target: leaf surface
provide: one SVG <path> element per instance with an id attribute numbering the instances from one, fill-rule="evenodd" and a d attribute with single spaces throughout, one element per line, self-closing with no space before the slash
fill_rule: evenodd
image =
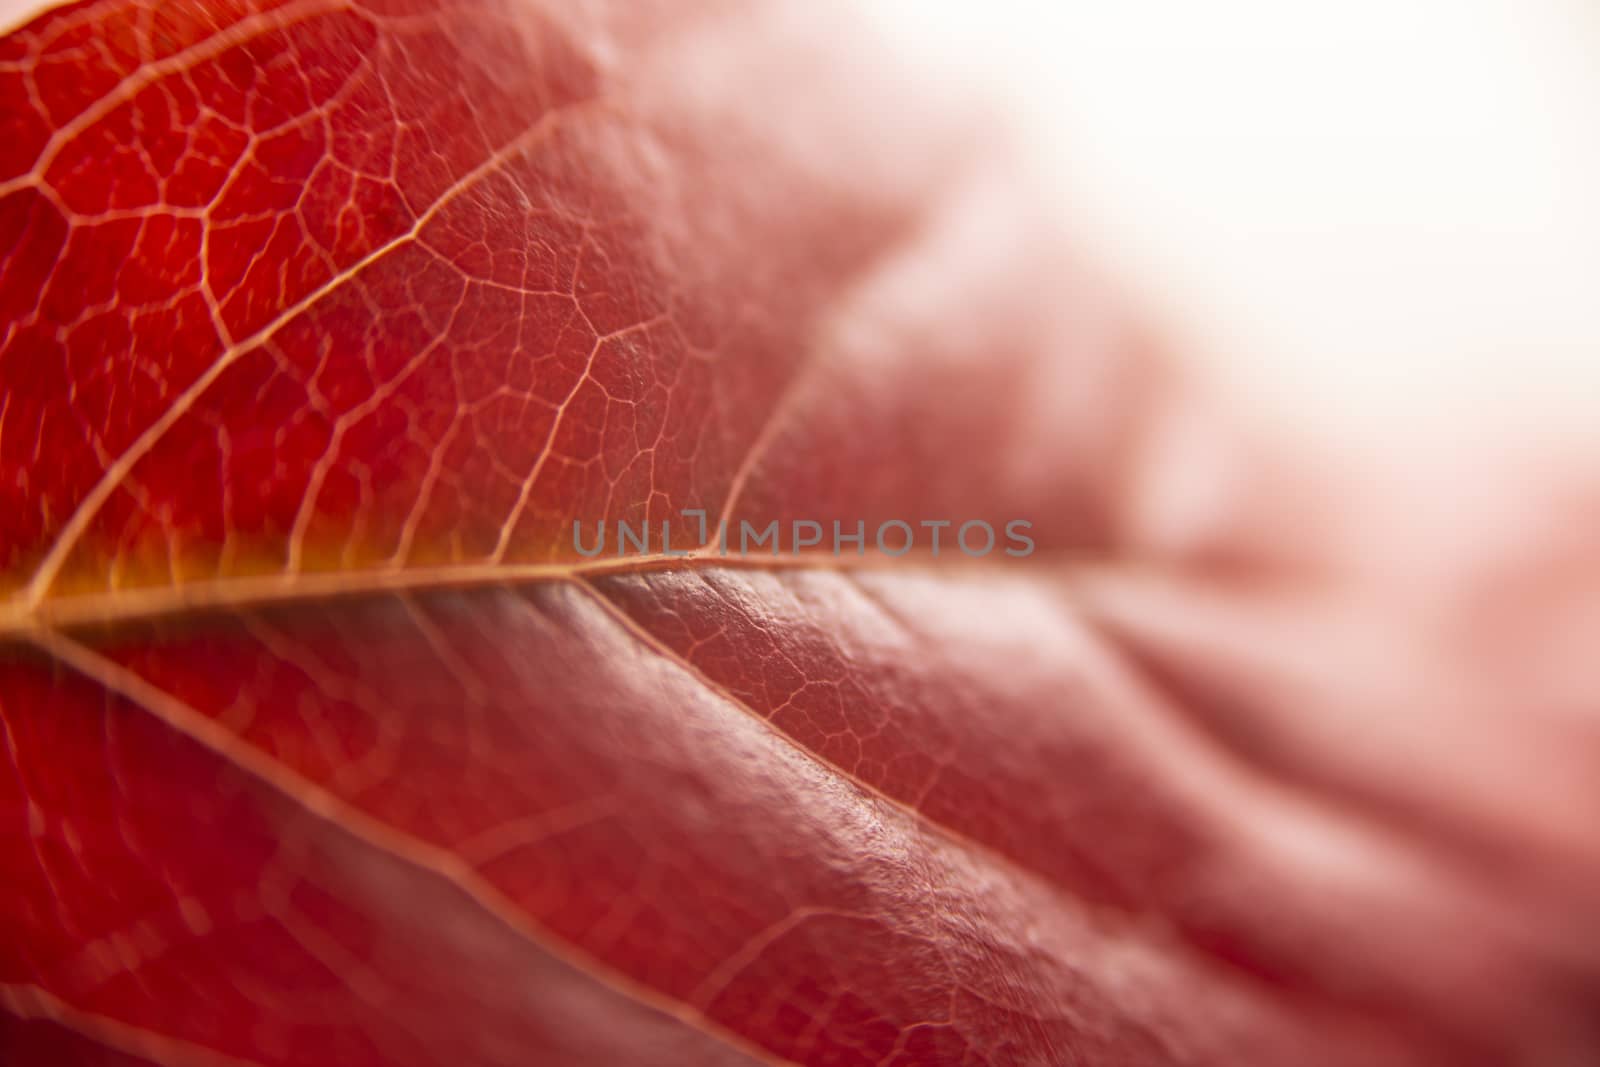
<path id="1" fill-rule="evenodd" d="M 795 5 L 366 2 L 140 6 L 112 1 L 53 10 L 1 43 L 0 580 L 0 714 L 9 761 L 0 778 L 0 1050 L 15 1064 L 1563 1064 L 1594 1039 L 1595 945 L 1580 929 L 1595 852 L 1548 813 L 1592 794 L 1592 754 L 1552 727 L 1485 734 L 1564 761 L 1548 792 L 1491 817 L 1451 792 L 1474 777 L 1445 769 L 1411 787 L 1360 744 L 1298 724 L 1282 668 L 1323 631 L 1270 643 L 1270 610 L 1231 586 L 1194 588 L 1177 560 L 1132 566 L 1148 532 L 1136 502 L 1155 472 L 1185 461 L 1160 433 L 1190 406 L 1118 299 L 1036 230 L 1001 144 L 915 87 L 838 11 Z M 578 556 L 572 522 L 671 522 L 688 544 L 683 508 L 740 521 L 1031 520 L 1037 554 L 974 565 L 949 549 L 902 559 Z M 1539 874 L 1509 890 L 1481 861 L 1491 851 Z M 1337 721 L 1338 684 L 1306 703 Z"/>

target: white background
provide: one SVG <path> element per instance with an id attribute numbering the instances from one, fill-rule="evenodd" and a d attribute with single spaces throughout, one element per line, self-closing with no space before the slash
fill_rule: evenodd
<path id="1" fill-rule="evenodd" d="M 1336 446 L 1448 443 L 1466 435 L 1554 443 L 1600 443 L 1600 7 L 1589 0 L 1343 0 L 1333 3 L 1239 0 L 990 0 L 982 3 L 881 0 L 873 9 L 906 40 L 1004 97 L 1030 132 L 1059 208 L 1176 327 L 1186 354 L 1205 360 L 1287 426 L 1316 433 Z"/>

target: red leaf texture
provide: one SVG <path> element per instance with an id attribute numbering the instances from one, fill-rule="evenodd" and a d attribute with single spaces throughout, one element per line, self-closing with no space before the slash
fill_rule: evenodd
<path id="1" fill-rule="evenodd" d="M 1596 741 L 1585 688 L 1522 672 L 1509 630 L 1439 636 L 1420 594 L 1398 594 L 1251 495 L 1218 527 L 1176 549 L 1148 499 L 1192 458 L 1192 403 L 1116 294 L 1057 251 L 980 117 L 921 88 L 842 11 L 813 5 L 534 3 L 529 0 L 306 0 L 149 5 L 108 0 L 50 11 L 0 43 L 0 725 L 0 1059 L 15 1065 L 1161 1065 L 1563 1065 L 1593 1062 L 1597 1036 Z M 912 555 L 578 555 L 571 524 L 672 522 L 688 546 L 686 509 L 751 521 L 1029 520 L 1037 551 L 1025 558 Z M 1531 626 L 1552 599 L 1487 583 L 1467 617 Z M 1595 560 L 1578 548 L 1541 588 L 1565 588 Z"/>

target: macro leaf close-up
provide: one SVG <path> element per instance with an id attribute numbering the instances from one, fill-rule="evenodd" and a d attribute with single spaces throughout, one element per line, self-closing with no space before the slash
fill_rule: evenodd
<path id="1" fill-rule="evenodd" d="M 896 1067 L 1582 1067 L 1600 1062 L 1600 465 L 1504 450 L 1494 462 L 1329 464 L 1244 417 L 1182 355 L 1186 338 L 1049 211 L 1010 128 L 850 5 L 682 0 L 95 0 L 12 15 L 0 47 L 0 1057 L 7 1067 L 637 1067 L 784 1064 Z"/>

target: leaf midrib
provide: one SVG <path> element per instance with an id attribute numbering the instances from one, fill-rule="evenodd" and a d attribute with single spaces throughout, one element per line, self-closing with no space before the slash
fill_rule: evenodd
<path id="1" fill-rule="evenodd" d="M 896 557 L 880 555 L 852 556 L 809 552 L 768 557 L 736 556 L 700 549 L 683 555 L 643 554 L 549 563 L 468 563 L 421 567 L 384 567 L 239 576 L 53 596 L 33 603 L 22 594 L 0 603 L 0 642 L 19 640 L 46 630 L 66 631 L 196 615 L 402 593 L 490 588 L 614 575 L 690 569 L 801 570 L 899 570 L 973 573 L 1012 570 L 1058 575 L 1072 568 L 1097 566 L 1097 558 L 1087 553 L 1047 552 L 1030 558 L 999 561 L 925 552 Z"/>

